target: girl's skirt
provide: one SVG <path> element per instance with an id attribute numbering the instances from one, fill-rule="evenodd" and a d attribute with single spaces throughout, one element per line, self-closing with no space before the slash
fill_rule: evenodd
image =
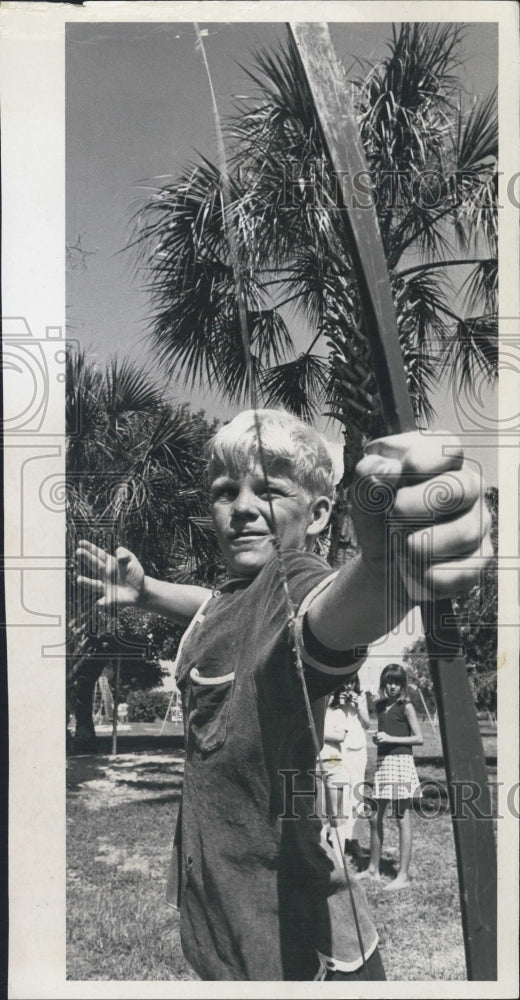
<path id="1" fill-rule="evenodd" d="M 377 799 L 394 800 L 408 799 L 421 795 L 420 783 L 412 754 L 389 754 L 378 757 L 376 766 L 372 796 Z"/>

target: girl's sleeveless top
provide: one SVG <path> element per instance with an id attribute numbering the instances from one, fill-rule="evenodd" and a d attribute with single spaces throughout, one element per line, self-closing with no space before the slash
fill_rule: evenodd
<path id="1" fill-rule="evenodd" d="M 378 731 L 387 733 L 389 735 L 397 737 L 407 737 L 411 735 L 410 728 L 405 711 L 405 706 L 410 702 L 394 702 L 389 707 L 384 699 L 376 703 L 378 722 Z M 411 745 L 395 743 L 397 744 L 382 745 L 378 747 L 378 756 L 384 756 L 402 754 L 412 755 L 413 751 Z"/>

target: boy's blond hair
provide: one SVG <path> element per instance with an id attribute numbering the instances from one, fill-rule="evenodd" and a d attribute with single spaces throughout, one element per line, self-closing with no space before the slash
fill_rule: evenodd
<path id="1" fill-rule="evenodd" d="M 256 410 L 260 431 L 262 451 L 269 474 L 286 476 L 306 490 L 312 497 L 325 496 L 334 499 L 335 477 L 332 458 L 324 438 L 313 428 L 286 411 L 271 409 Z M 239 474 L 255 466 L 261 460 L 255 416 L 255 411 L 248 410 L 240 413 L 216 433 L 207 445 L 208 463 L 208 474 L 211 480 L 227 472 Z"/>

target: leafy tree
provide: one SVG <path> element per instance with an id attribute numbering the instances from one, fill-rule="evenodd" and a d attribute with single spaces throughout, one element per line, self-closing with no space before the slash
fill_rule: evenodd
<path id="1" fill-rule="evenodd" d="M 110 550 L 120 543 L 133 549 L 151 573 L 166 579 L 212 582 L 219 570 L 218 549 L 208 520 L 203 447 L 217 426 L 206 421 L 203 413 L 192 413 L 187 405 L 171 405 L 148 373 L 129 362 L 110 361 L 103 369 L 87 359 L 84 352 L 69 352 L 67 370 L 67 450 L 68 552 L 72 560 L 78 539 L 84 536 Z M 106 665 L 120 659 L 123 692 L 139 683 L 145 686 L 157 686 L 162 676 L 157 662 L 164 644 L 171 650 L 177 634 L 164 622 L 151 624 L 150 617 L 129 608 L 118 617 L 117 627 L 101 609 L 91 607 L 76 589 L 72 564 L 69 581 L 68 668 L 70 704 L 75 710 L 78 728 L 85 739 L 93 738 L 92 698 L 95 682 Z"/>
<path id="2" fill-rule="evenodd" d="M 174 625 L 166 619 L 153 614 L 128 607 L 119 611 L 117 632 L 121 647 L 121 671 L 119 687 L 119 699 L 125 701 L 130 691 L 145 690 L 160 686 L 167 673 L 160 665 L 159 660 L 174 660 L 183 631 L 182 627 Z"/>
<path id="3" fill-rule="evenodd" d="M 492 516 L 492 537 L 494 557 L 482 575 L 481 583 L 467 594 L 461 595 L 453 602 L 475 699 L 476 707 L 496 713 L 497 705 L 497 622 L 498 600 L 497 535 L 498 507 L 498 492 L 496 488 L 486 490 L 486 500 Z M 404 658 L 412 680 L 420 686 L 428 704 L 434 705 L 433 689 L 429 673 L 428 660 L 424 639 L 420 638 L 405 654 Z"/>
<path id="4" fill-rule="evenodd" d="M 225 125 L 228 150 L 230 203 L 224 206 L 222 170 L 203 158 L 157 190 L 136 212 L 133 246 L 138 266 L 144 266 L 153 307 L 153 340 L 164 368 L 172 375 L 182 373 L 187 382 L 209 384 L 229 400 L 240 402 L 248 395 L 248 374 L 241 343 L 238 297 L 228 235 L 233 237 L 254 367 L 262 399 L 268 405 L 281 404 L 306 418 L 323 409 L 341 422 L 346 440 L 346 482 L 364 438 L 381 432 L 381 417 L 342 215 L 337 209 L 337 184 L 292 39 L 272 51 L 258 50 L 247 71 L 257 90 L 252 98 L 237 99 L 235 110 Z M 417 416 L 424 422 L 432 416 L 430 394 L 441 373 L 464 384 L 478 371 L 493 379 L 497 371 L 496 264 L 497 226 L 497 115 L 495 94 L 467 102 L 458 76 L 463 63 L 463 28 L 456 24 L 413 24 L 394 26 L 386 57 L 350 81 L 372 184 L 391 279 L 407 378 Z M 312 341 L 298 354 L 288 325 L 290 316 L 312 327 Z M 465 274 L 465 302 L 456 309 L 454 285 Z"/>
<path id="5" fill-rule="evenodd" d="M 167 692 L 158 690 L 142 691 L 131 691 L 128 697 L 128 717 L 130 721 L 141 722 L 153 722 L 157 719 L 164 719 L 169 703 L 169 696 Z"/>

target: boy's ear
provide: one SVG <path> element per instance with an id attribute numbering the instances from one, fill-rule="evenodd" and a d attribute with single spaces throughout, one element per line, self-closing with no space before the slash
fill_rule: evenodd
<path id="1" fill-rule="evenodd" d="M 332 507 L 332 502 L 327 496 L 321 496 L 313 499 L 310 511 L 311 519 L 306 532 L 308 537 L 315 537 L 327 527 L 331 515 Z"/>

